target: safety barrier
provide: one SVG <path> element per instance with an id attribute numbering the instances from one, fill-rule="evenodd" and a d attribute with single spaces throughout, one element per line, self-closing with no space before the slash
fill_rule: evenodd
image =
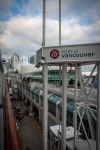
<path id="1" fill-rule="evenodd" d="M 20 143 L 18 135 L 18 132 L 14 116 L 11 104 L 10 98 L 8 92 L 6 95 L 6 120 L 7 134 L 7 138 L 6 143 L 7 141 L 6 146 L 7 144 L 6 149 L 7 150 L 21 150 L 22 149 Z"/>

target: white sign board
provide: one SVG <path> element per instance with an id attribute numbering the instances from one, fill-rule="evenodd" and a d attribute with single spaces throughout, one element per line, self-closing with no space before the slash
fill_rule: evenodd
<path id="1" fill-rule="evenodd" d="M 83 45 L 76 45 L 62 46 L 46 47 L 45 46 L 42 50 L 42 48 L 38 51 L 37 52 L 37 59 L 38 61 L 42 58 L 40 57 L 44 57 L 47 63 L 51 63 L 64 62 L 88 62 L 92 61 L 93 62 L 100 61 L 100 44 L 85 44 Z"/>

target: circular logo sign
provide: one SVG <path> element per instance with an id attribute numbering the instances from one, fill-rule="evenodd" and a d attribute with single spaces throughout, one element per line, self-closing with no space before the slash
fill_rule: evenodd
<path id="1" fill-rule="evenodd" d="M 55 49 L 50 52 L 50 57 L 54 59 L 57 59 L 59 56 L 59 51 Z"/>

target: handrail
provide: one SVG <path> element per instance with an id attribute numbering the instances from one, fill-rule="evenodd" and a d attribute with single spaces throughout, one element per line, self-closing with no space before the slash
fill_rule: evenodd
<path id="1" fill-rule="evenodd" d="M 15 120 L 12 109 L 10 98 L 9 93 L 7 91 L 7 87 L 6 89 L 6 120 L 7 134 L 6 133 L 7 137 L 7 142 L 6 140 L 7 144 L 7 145 L 6 149 L 9 150 L 21 150 L 22 149 L 21 146 L 18 135 L 18 133 Z"/>

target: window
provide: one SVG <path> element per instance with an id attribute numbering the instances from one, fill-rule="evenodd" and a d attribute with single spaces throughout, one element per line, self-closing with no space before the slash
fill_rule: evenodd
<path id="1" fill-rule="evenodd" d="M 51 102 L 48 102 L 48 109 L 49 113 L 56 117 L 56 105 Z"/>
<path id="2" fill-rule="evenodd" d="M 36 101 L 39 105 L 39 96 L 36 94 L 35 93 L 36 99 Z"/>

